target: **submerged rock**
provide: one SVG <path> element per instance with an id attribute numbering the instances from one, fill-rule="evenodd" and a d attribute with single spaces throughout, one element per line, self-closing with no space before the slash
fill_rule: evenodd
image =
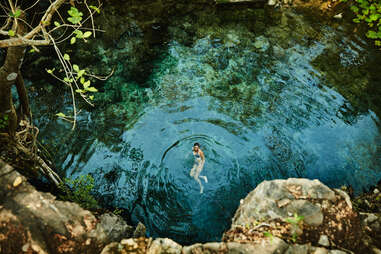
<path id="1" fill-rule="evenodd" d="M 262 52 L 266 51 L 269 47 L 270 46 L 269 42 L 267 38 L 263 36 L 258 36 L 260 37 L 257 37 L 254 43 L 254 46 Z"/>

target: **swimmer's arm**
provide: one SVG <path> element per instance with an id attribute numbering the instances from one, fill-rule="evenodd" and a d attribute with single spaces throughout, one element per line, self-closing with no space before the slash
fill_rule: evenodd
<path id="1" fill-rule="evenodd" d="M 201 151 L 200 150 L 200 155 L 202 162 L 203 165 L 205 162 L 205 157 L 203 152 Z"/>

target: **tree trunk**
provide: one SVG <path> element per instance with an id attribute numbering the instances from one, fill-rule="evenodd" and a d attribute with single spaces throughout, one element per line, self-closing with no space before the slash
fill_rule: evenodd
<path id="1" fill-rule="evenodd" d="M 27 94 L 27 90 L 26 90 L 23 78 L 21 72 L 19 71 L 16 81 L 16 85 L 19 98 L 22 111 L 21 115 L 18 116 L 19 118 L 24 119 L 26 118 L 31 119 L 31 112 L 29 104 L 29 100 Z"/>
<path id="2" fill-rule="evenodd" d="M 12 85 L 15 84 L 20 72 L 20 68 L 22 63 L 25 52 L 25 47 L 10 47 L 7 49 L 7 53 L 4 64 L 0 69 L 0 120 L 0 124 L 0 131 L 3 132 L 3 131 L 8 132 L 12 136 L 14 136 L 16 131 L 17 125 L 17 116 L 15 108 L 13 102 L 12 98 L 11 89 Z M 13 30 L 18 34 L 23 35 L 26 30 L 25 26 L 23 22 L 18 22 L 16 28 L 13 24 Z"/>

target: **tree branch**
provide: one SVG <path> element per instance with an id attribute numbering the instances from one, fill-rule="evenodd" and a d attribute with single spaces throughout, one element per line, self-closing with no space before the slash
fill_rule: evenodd
<path id="1" fill-rule="evenodd" d="M 31 31 L 25 35 L 17 38 L 13 38 L 0 41 L 0 48 L 20 46 L 35 46 L 48 45 L 50 44 L 50 40 L 46 36 L 46 31 L 44 31 L 45 27 L 49 24 L 54 14 L 66 0 L 56 0 L 49 6 L 41 20 L 38 26 L 37 26 Z M 41 32 L 41 30 L 44 34 L 44 40 L 36 40 L 32 39 L 37 33 Z M 1 31 L 1 34 L 3 34 L 7 31 Z"/>
<path id="2" fill-rule="evenodd" d="M 47 40 L 33 40 L 25 39 L 25 37 L 19 37 L 21 38 L 17 38 L 2 40 L 0 42 L 0 48 L 14 47 L 17 46 L 36 46 L 49 45 L 51 41 Z"/>
<path id="3" fill-rule="evenodd" d="M 42 30 L 43 26 L 44 27 L 51 23 L 50 22 L 54 14 L 66 0 L 57 0 L 51 4 L 46 11 L 44 15 L 41 19 L 40 24 L 27 34 L 24 37 L 27 39 L 31 39 L 35 35 Z"/>

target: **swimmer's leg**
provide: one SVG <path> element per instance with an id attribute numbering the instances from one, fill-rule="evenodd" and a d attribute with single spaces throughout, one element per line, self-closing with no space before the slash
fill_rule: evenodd
<path id="1" fill-rule="evenodd" d="M 205 183 L 208 183 L 208 180 L 206 176 L 200 176 L 202 175 L 198 176 L 203 179 L 204 179 Z"/>
<path id="2" fill-rule="evenodd" d="M 199 183 L 200 187 L 200 194 L 204 193 L 203 192 L 203 188 L 204 189 L 202 184 L 199 178 L 195 178 L 195 180 Z"/>
<path id="3" fill-rule="evenodd" d="M 200 174 L 203 168 L 204 164 L 205 163 L 200 163 L 197 167 L 197 171 L 198 175 Z M 198 176 L 203 179 L 205 182 L 206 183 L 208 183 L 208 180 L 206 176 L 200 176 L 202 175 Z"/>
<path id="4" fill-rule="evenodd" d="M 190 176 L 193 177 L 194 176 L 196 172 L 197 164 L 194 164 L 193 167 L 190 172 Z"/>
<path id="5" fill-rule="evenodd" d="M 199 183 L 200 187 L 200 194 L 204 193 L 203 192 L 203 188 L 204 189 L 202 184 L 199 178 L 200 171 L 198 170 L 196 170 L 196 171 L 193 177 L 194 177 L 195 180 Z M 199 167 L 196 168 L 199 169 Z"/>

